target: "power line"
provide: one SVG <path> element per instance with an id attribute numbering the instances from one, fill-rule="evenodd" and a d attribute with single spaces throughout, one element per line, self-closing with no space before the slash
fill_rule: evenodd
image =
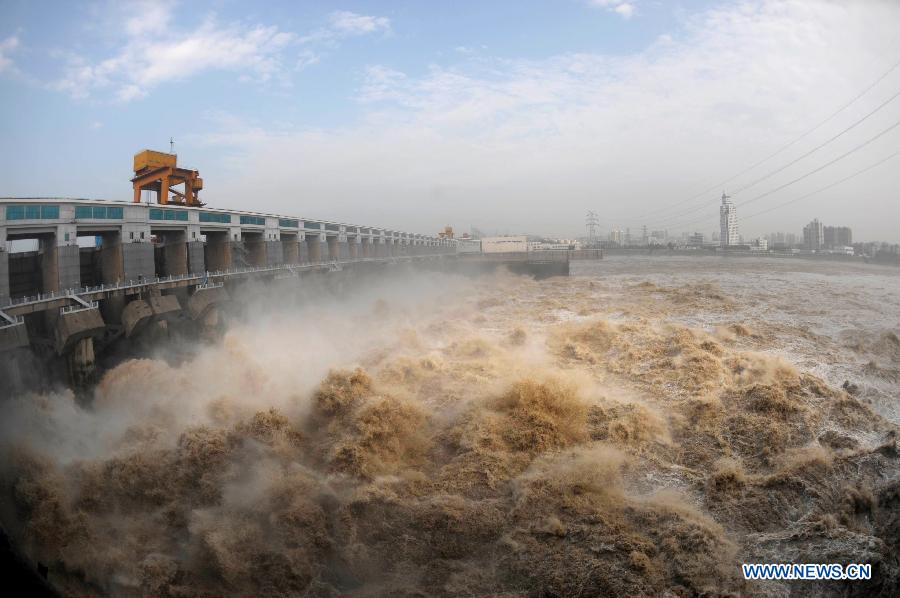
<path id="1" fill-rule="evenodd" d="M 883 80 L 900 65 L 900 60 L 898 60 L 872 83 L 853 98 L 833 112 L 828 117 L 773 153 L 738 174 L 723 182 L 724 184 L 746 173 L 781 153 L 820 128 L 835 117 L 841 112 L 853 104 L 867 93 Z"/>
<path id="2" fill-rule="evenodd" d="M 867 140 L 841 155 L 817 168 L 771 190 L 745 201 L 737 205 L 745 205 L 772 194 L 821 171 L 870 144 L 899 126 L 900 126 L 900 121 L 897 122 Z"/>
<path id="3" fill-rule="evenodd" d="M 892 101 L 900 96 L 900 90 L 894 95 L 848 127 L 844 129 L 837 134 L 785 165 L 771 172 L 749 184 L 742 187 L 732 193 L 735 195 L 748 188 L 779 173 L 839 138 L 844 134 L 857 126 L 876 113 Z M 679 218 L 706 208 L 710 202 L 706 202 L 675 215 L 671 215 L 663 218 L 653 223 L 656 226 L 667 223 L 672 220 Z M 862 145 L 863 146 L 874 140 L 882 134 L 879 135 Z"/>
<path id="4" fill-rule="evenodd" d="M 752 182 L 737 189 L 734 193 L 737 194 L 744 190 L 755 185 L 764 180 L 779 173 L 837 139 L 869 118 L 895 99 L 900 96 L 900 90 L 897 93 L 848 127 L 844 129 L 837 134 L 785 165 L 759 178 Z"/>
<path id="5" fill-rule="evenodd" d="M 863 148 L 900 126 L 900 121 L 897 122 L 860 144 L 817 168 L 802 175 L 777 187 L 743 202 L 736 204 L 736 207 L 741 207 L 770 195 L 823 170 Z M 701 218 L 670 226 L 677 228 L 698 222 L 707 221 L 709 217 Z"/>
<path id="6" fill-rule="evenodd" d="M 751 171 L 794 145 L 829 122 L 840 113 L 864 96 L 900 66 L 899 59 L 868 86 L 846 103 L 833 112 L 823 120 L 774 152 L 738 173 L 729 177 L 707 189 L 684 200 L 660 209 L 666 211 L 672 208 L 678 207 L 719 188 Z M 656 210 L 634 218 L 634 223 L 645 217 L 658 214 L 660 210 Z"/>
<path id="7" fill-rule="evenodd" d="M 897 151 L 892 154 L 867 167 L 855 172 L 832 183 L 816 190 L 793 199 L 752 214 L 742 217 L 743 221 L 772 211 L 797 202 L 837 186 L 849 180 L 867 172 L 900 155 L 900 151 Z"/>

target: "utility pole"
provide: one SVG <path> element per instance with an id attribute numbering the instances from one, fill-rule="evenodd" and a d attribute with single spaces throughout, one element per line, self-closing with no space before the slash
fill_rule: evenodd
<path id="1" fill-rule="evenodd" d="M 599 219 L 597 213 L 588 210 L 586 218 L 586 225 L 588 233 L 588 242 L 590 247 L 595 247 L 597 244 L 597 228 L 599 224 Z"/>

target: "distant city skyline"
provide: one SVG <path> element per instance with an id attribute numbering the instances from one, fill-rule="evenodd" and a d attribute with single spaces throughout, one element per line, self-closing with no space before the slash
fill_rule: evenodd
<path id="1" fill-rule="evenodd" d="M 746 234 L 741 233 L 738 225 L 737 230 L 737 236 L 747 240 L 753 238 L 764 238 L 775 244 L 784 243 L 790 244 L 799 242 L 803 237 L 802 231 L 806 224 L 798 224 L 793 231 L 788 225 L 780 226 L 781 230 L 772 230 L 760 233 Z M 671 230 L 652 231 L 648 236 L 656 238 L 681 238 L 699 234 L 708 239 L 721 239 L 722 225 L 721 219 L 720 226 L 713 230 L 690 229 L 686 230 Z M 853 226 L 849 226 L 845 223 L 837 224 L 823 224 L 823 239 L 833 234 L 834 240 L 830 243 L 825 240 L 825 244 L 840 244 L 851 245 L 854 239 L 853 232 Z M 598 237 L 606 237 L 609 241 L 624 242 L 625 233 L 624 229 L 613 227 L 607 231 L 601 228 Z M 866 239 L 859 242 L 890 242 L 886 239 Z M 815 216 L 812 220 L 820 220 Z M 720 206 L 720 219 L 722 215 Z"/>

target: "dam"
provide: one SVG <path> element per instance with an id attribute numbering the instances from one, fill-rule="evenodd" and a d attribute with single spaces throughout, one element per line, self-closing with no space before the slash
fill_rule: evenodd
<path id="1" fill-rule="evenodd" d="M 201 205 L 152 204 L 61 198 L 1 198 L 0 203 L 0 352 L 37 345 L 67 360 L 70 382 L 77 385 L 93 372 L 95 339 L 112 336 L 132 337 L 150 324 L 186 314 L 192 321 L 215 320 L 217 305 L 228 299 L 228 286 L 246 280 L 270 281 L 355 268 L 376 268 L 395 263 L 435 259 L 456 253 L 453 240 L 385 228 L 248 211 L 216 209 Z M 36 241 L 38 251 L 8 251 L 14 242 Z M 93 237 L 93 246 L 79 246 L 78 238 Z"/>

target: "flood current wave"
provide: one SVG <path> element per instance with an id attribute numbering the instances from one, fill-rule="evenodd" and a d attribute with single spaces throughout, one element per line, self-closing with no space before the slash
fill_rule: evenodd
<path id="1" fill-rule="evenodd" d="M 888 268 L 795 260 L 619 257 L 573 267 L 573 276 L 539 281 L 504 273 L 472 279 L 421 272 L 359 289 L 348 297 L 305 297 L 281 307 L 276 296 L 250 300 L 243 316 L 230 320 L 223 338 L 127 361 L 106 372 L 87 402 L 67 391 L 22 394 L 2 405 L 2 521 L 15 546 L 32 562 L 48 567 L 48 580 L 64 595 L 166 596 L 274 595 L 301 596 L 895 595 L 900 586 L 900 459 L 897 448 L 900 413 L 900 272 Z M 741 577 L 741 562 L 872 563 L 870 582 L 747 582 Z"/>

